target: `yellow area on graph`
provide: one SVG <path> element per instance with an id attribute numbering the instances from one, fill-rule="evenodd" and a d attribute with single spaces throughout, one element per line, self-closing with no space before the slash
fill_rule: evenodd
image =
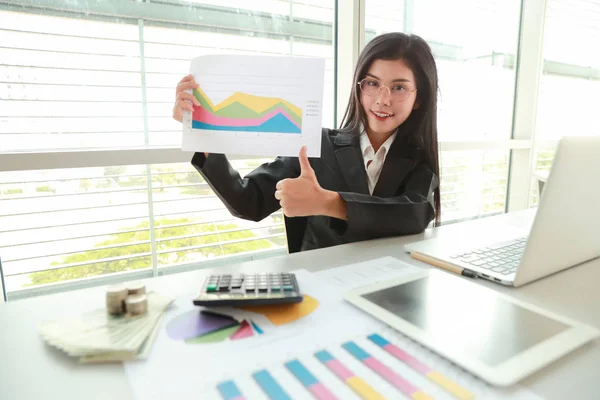
<path id="1" fill-rule="evenodd" d="M 284 325 L 295 321 L 312 313 L 319 305 L 319 301 L 309 295 L 304 295 L 304 299 L 301 303 L 278 305 L 250 306 L 240 308 L 247 311 L 263 314 L 266 317 L 275 325 Z"/>
<path id="2" fill-rule="evenodd" d="M 299 118 L 302 118 L 302 109 L 291 103 L 281 98 L 257 96 L 240 92 L 236 92 L 223 101 L 216 105 L 213 103 L 202 89 L 198 88 L 194 90 L 196 91 L 205 99 L 215 112 L 220 110 L 236 102 L 256 112 L 261 113 L 280 103 L 284 105 Z"/>

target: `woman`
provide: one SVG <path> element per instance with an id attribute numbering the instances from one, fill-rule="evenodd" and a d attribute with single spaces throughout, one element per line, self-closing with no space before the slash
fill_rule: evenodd
<path id="1" fill-rule="evenodd" d="M 195 153 L 192 163 L 234 216 L 255 221 L 263 219 L 281 207 L 284 212 L 289 253 L 381 237 L 420 233 L 434 218 L 437 224 L 440 217 L 439 170 L 437 138 L 437 70 L 431 49 L 421 37 L 400 33 L 388 33 L 377 37 L 367 44 L 360 55 L 356 66 L 350 99 L 340 130 L 322 129 L 321 158 L 309 160 L 304 147 L 298 157 L 280 157 L 259 167 L 243 178 L 231 167 L 224 154 Z M 184 90 L 198 87 L 192 76 L 187 76 L 178 84 L 173 117 L 181 122 L 183 110 L 193 111 L 193 105 L 200 106 L 199 102 Z"/>

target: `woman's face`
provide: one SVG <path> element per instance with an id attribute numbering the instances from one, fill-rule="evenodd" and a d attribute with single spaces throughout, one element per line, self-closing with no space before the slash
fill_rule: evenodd
<path id="1" fill-rule="evenodd" d="M 366 133 L 380 137 L 391 135 L 401 124 L 405 122 L 413 110 L 419 106 L 416 100 L 416 82 L 412 70 L 401 60 L 385 60 L 377 59 L 372 64 L 363 79 L 360 90 L 360 101 L 367 119 Z"/>

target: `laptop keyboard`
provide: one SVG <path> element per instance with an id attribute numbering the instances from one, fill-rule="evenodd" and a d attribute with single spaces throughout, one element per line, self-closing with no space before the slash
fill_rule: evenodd
<path id="1" fill-rule="evenodd" d="M 449 256 L 453 259 L 479 267 L 487 269 L 504 275 L 508 275 L 516 272 L 516 269 L 520 262 L 527 241 L 527 237 L 523 237 L 517 239 L 483 247 L 467 252 Z"/>

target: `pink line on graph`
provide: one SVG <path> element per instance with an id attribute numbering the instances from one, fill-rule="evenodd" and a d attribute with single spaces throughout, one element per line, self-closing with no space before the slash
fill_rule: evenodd
<path id="1" fill-rule="evenodd" d="M 296 121 L 282 108 L 278 108 L 259 118 L 233 118 L 217 116 L 211 113 L 203 107 L 199 107 L 195 106 L 193 114 L 193 120 L 213 125 L 224 126 L 258 126 L 265 122 L 277 114 L 280 113 L 286 117 L 293 124 L 300 129 L 300 127 Z"/>
<path id="2" fill-rule="evenodd" d="M 336 359 L 329 361 L 325 365 L 337 376 L 344 381 L 350 378 L 355 376 L 352 372 L 345 367 L 339 360 Z"/>
<path id="3" fill-rule="evenodd" d="M 394 386 L 405 394 L 409 396 L 416 392 L 421 391 L 419 389 L 408 382 L 394 372 L 389 368 L 374 358 L 370 357 L 363 360 L 364 363 Z"/>
<path id="4" fill-rule="evenodd" d="M 393 344 L 388 344 L 382 347 L 389 353 L 409 366 L 416 371 L 424 375 L 428 373 L 433 371 L 432 369 L 419 361 Z"/>
<path id="5" fill-rule="evenodd" d="M 316 399 L 321 400 L 338 400 L 338 398 L 333 395 L 322 383 L 317 383 L 312 385 L 308 388 L 309 390 Z"/>

